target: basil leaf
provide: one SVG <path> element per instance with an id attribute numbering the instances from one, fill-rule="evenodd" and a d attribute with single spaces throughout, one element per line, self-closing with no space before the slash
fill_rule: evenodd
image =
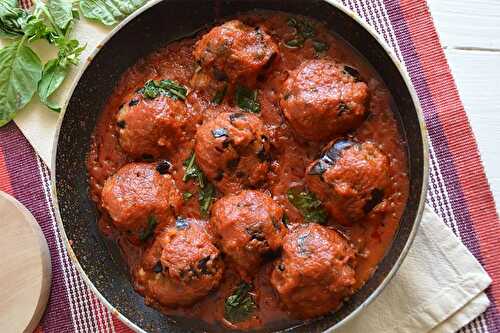
<path id="1" fill-rule="evenodd" d="M 144 241 L 145 241 L 152 236 L 157 225 L 158 224 L 154 216 L 149 216 L 148 220 L 148 224 L 146 228 L 139 234 L 139 240 Z"/>
<path id="2" fill-rule="evenodd" d="M 145 86 L 138 91 L 146 98 L 149 99 L 153 99 L 161 95 L 167 96 L 174 99 L 179 100 L 185 100 L 187 96 L 187 88 L 181 85 L 177 82 L 172 80 L 162 80 L 160 81 L 150 80 L 145 83 Z"/>
<path id="3" fill-rule="evenodd" d="M 81 54 L 85 49 L 87 45 L 80 45 L 78 40 L 73 39 L 69 40 L 65 38 L 56 38 L 55 43 L 59 49 L 58 56 L 59 61 L 62 67 L 68 66 L 69 64 L 76 65 L 79 63 L 79 58 Z"/>
<path id="4" fill-rule="evenodd" d="M 303 216 L 305 221 L 310 222 L 322 224 L 326 223 L 327 219 L 327 213 L 323 206 L 322 202 L 316 198 L 313 192 L 302 191 L 298 189 L 290 189 L 287 193 L 288 200 L 300 211 Z"/>
<path id="5" fill-rule="evenodd" d="M 66 67 L 62 66 L 61 65 L 58 59 L 54 59 L 47 62 L 44 67 L 42 77 L 38 85 L 38 93 L 40 100 L 52 110 L 56 112 L 60 112 L 60 108 L 48 100 L 48 99 L 62 83 L 66 77 L 67 71 Z"/>
<path id="6" fill-rule="evenodd" d="M 65 31 L 69 24 L 73 19 L 73 2 L 69 0 L 51 0 L 47 2 L 47 7 L 52 17 L 54 22 L 61 30 Z"/>
<path id="7" fill-rule="evenodd" d="M 198 185 L 202 188 L 206 187 L 205 186 L 205 176 L 201 170 L 196 163 L 195 159 L 195 155 L 193 152 L 192 154 L 184 163 L 184 169 L 185 173 L 183 177 L 183 181 L 186 182 L 189 180 L 193 179 L 198 181 Z"/>
<path id="8" fill-rule="evenodd" d="M 317 53 L 321 53 L 325 52 L 329 49 L 329 45 L 324 42 L 316 40 L 314 41 L 313 42 L 313 46 L 316 52 Z"/>
<path id="9" fill-rule="evenodd" d="M 251 90 L 243 86 L 238 85 L 236 89 L 235 98 L 235 103 L 242 109 L 248 112 L 255 113 L 259 113 L 261 109 L 258 100 L 258 94 L 257 90 Z"/>
<path id="10" fill-rule="evenodd" d="M 221 90 L 217 91 L 211 102 L 217 105 L 220 105 L 224 99 L 225 96 L 227 92 L 228 86 L 226 83 L 223 88 Z"/>
<path id="11" fill-rule="evenodd" d="M 17 1 L 13 0 L 2 0 L 0 3 L 0 37 L 7 38 L 18 38 L 24 36 L 24 28 L 29 20 L 32 18 L 32 15 L 26 11 L 22 9 L 17 7 Z"/>
<path id="12" fill-rule="evenodd" d="M 224 317 L 231 322 L 235 323 L 243 321 L 248 319 L 255 310 L 257 306 L 252 295 L 248 293 L 252 288 L 252 286 L 246 283 L 243 283 L 226 299 L 224 309 Z"/>
<path id="13" fill-rule="evenodd" d="M 16 42 L 0 49 L 0 127 L 12 120 L 18 110 L 24 107 L 31 99 L 37 87 L 42 75 L 42 65 L 39 57 L 27 46 L 20 42 Z"/>
<path id="14" fill-rule="evenodd" d="M 145 4 L 148 0 L 80 0 L 80 8 L 83 14 L 86 18 L 99 21 L 106 25 L 114 25 Z"/>
<path id="15" fill-rule="evenodd" d="M 209 216 L 210 208 L 215 196 L 215 190 L 214 186 L 210 183 L 203 187 L 205 188 L 201 188 L 199 195 L 200 212 L 202 217 L 205 218 Z"/>

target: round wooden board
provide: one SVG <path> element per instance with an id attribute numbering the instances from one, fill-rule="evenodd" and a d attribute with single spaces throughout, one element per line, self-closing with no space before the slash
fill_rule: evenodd
<path id="1" fill-rule="evenodd" d="M 49 297 L 51 274 L 51 267 L 50 256 L 47 243 L 37 222 L 27 209 L 12 197 L 0 191 L 0 287 L 0 332 L 31 332 L 35 329 L 43 314 Z"/>

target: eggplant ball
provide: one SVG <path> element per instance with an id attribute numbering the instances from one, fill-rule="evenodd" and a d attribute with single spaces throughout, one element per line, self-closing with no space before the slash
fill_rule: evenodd
<path id="1" fill-rule="evenodd" d="M 120 145 L 125 152 L 134 159 L 155 159 L 168 156 L 178 147 L 179 141 L 186 137 L 185 133 L 194 128 L 192 117 L 193 117 L 183 101 L 174 99 L 170 97 L 161 95 L 153 99 L 144 98 L 141 94 L 135 94 L 133 98 L 127 103 L 123 105 L 117 115 L 117 121 L 119 140 Z"/>
<path id="2" fill-rule="evenodd" d="M 215 118 L 207 121 L 197 129 L 195 147 L 196 161 L 209 180 L 215 183 L 216 187 L 223 193 L 236 192 L 244 188 L 257 186 L 266 179 L 269 166 L 269 152 L 270 148 L 269 137 L 260 118 L 252 114 L 246 113 L 221 113 Z"/>
<path id="3" fill-rule="evenodd" d="M 267 255 L 271 254 L 281 248 L 283 238 L 287 231 L 282 221 L 283 215 L 283 210 L 270 196 L 261 192 L 247 190 L 237 194 L 233 194 L 223 197 L 214 204 L 210 221 L 219 243 L 223 252 L 233 260 L 243 278 L 247 278 L 256 271 Z"/>
<path id="4" fill-rule="evenodd" d="M 131 163 L 124 166 L 120 169 L 112 176 L 106 180 L 102 192 L 102 206 L 108 213 L 115 227 L 119 230 L 138 236 L 142 234 L 150 228 L 151 220 L 154 219 L 156 225 L 169 225 L 174 219 L 175 214 L 179 209 L 182 204 L 182 198 L 171 176 L 167 174 L 162 174 L 157 170 L 158 164 L 140 163 Z"/>
<path id="5" fill-rule="evenodd" d="M 271 283 L 288 311 L 298 318 L 309 318 L 325 314 L 336 309 L 344 298 L 353 292 L 352 287 L 356 281 L 353 266 L 355 254 L 353 249 L 337 231 L 312 223 L 297 228 L 286 236 L 284 241 L 282 255 L 276 262 L 271 275 Z"/>
<path id="6" fill-rule="evenodd" d="M 216 80 L 221 81 L 228 81 L 232 83 L 241 80 L 251 82 L 271 63 L 277 54 L 278 48 L 269 35 L 261 29 L 248 26 L 237 20 L 232 20 L 214 28 L 207 33 L 197 42 L 193 53 L 196 60 L 201 66 L 203 70 L 211 73 Z"/>
<path id="7" fill-rule="evenodd" d="M 151 304 L 158 303 L 162 305 L 173 307 L 190 305 L 206 295 L 219 285 L 224 272 L 224 264 L 221 258 L 219 250 L 213 245 L 212 238 L 207 232 L 205 222 L 192 219 L 177 218 L 175 225 L 168 228 L 158 235 L 152 245 L 144 254 L 140 265 L 136 270 L 136 289 L 145 296 L 146 303 Z"/>
<path id="8" fill-rule="evenodd" d="M 390 176 L 389 171 L 390 165 L 388 157 L 373 144 L 369 142 L 359 143 L 343 139 L 339 139 L 330 143 L 322 157 L 318 160 L 313 162 L 307 171 L 306 182 L 309 188 L 323 203 L 335 222 L 345 225 L 349 225 L 360 220 L 384 200 L 384 194 L 390 182 Z"/>
<path id="9" fill-rule="evenodd" d="M 330 139 L 336 135 L 355 128 L 364 120 L 366 111 L 365 105 L 368 97 L 368 86 L 363 82 L 358 82 L 356 78 L 347 72 L 344 67 L 331 60 L 311 60 L 303 62 L 296 70 L 291 72 L 283 87 L 283 96 L 280 101 L 280 105 L 290 125 L 299 136 L 305 139 L 316 141 L 321 141 Z"/>

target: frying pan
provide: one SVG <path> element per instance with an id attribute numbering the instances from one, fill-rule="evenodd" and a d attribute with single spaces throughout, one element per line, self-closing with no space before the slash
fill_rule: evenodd
<path id="1" fill-rule="evenodd" d="M 317 0 L 177 0 L 165 1 L 158 0 L 150 2 L 140 11 L 128 18 L 118 26 L 100 49 L 95 52 L 92 59 L 82 71 L 68 102 L 55 138 L 52 177 L 58 224 L 69 254 L 84 280 L 103 303 L 116 314 L 126 325 L 139 332 L 177 332 L 224 331 L 219 327 L 211 327 L 201 322 L 166 316 L 151 308 L 144 305 L 143 298 L 133 291 L 125 267 L 115 245 L 106 240 L 97 229 L 98 212 L 90 198 L 85 159 L 91 143 L 91 136 L 101 110 L 124 71 L 138 60 L 171 41 L 184 37 L 209 26 L 219 19 L 254 9 L 278 10 L 310 16 L 326 23 L 330 30 L 341 36 L 363 55 L 382 77 L 394 98 L 393 109 L 407 147 L 410 184 L 409 199 L 393 242 L 372 278 L 337 312 L 291 328 L 291 332 L 320 332 L 337 328 L 363 310 L 381 291 L 398 269 L 414 238 L 422 213 L 427 185 L 428 155 L 427 136 L 419 104 L 407 74 L 393 53 L 372 28 L 358 18 L 355 14 L 336 2 Z M 288 328 L 277 325 L 258 330 L 262 332 L 278 331 Z"/>

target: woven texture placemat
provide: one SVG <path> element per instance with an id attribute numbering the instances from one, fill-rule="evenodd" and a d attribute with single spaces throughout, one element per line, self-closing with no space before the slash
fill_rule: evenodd
<path id="1" fill-rule="evenodd" d="M 462 329 L 463 332 L 500 332 L 499 304 L 500 300 L 500 250 L 497 240 L 500 234 L 500 225 L 494 203 L 482 165 L 474 137 L 443 52 L 425 0 L 342 0 L 344 4 L 356 12 L 378 31 L 395 51 L 400 60 L 406 65 L 421 102 L 430 138 L 430 183 L 427 201 L 485 268 L 495 282 L 486 292 L 492 304 L 485 313 Z M 0 189 L 14 196 L 32 212 L 40 224 L 49 244 L 52 259 L 53 275 L 51 296 L 47 310 L 37 331 L 42 332 L 131 332 L 128 328 L 112 315 L 97 299 L 83 282 L 68 257 L 57 228 L 50 196 L 50 176 L 47 168 L 15 125 L 11 123 L 0 129 Z"/>

